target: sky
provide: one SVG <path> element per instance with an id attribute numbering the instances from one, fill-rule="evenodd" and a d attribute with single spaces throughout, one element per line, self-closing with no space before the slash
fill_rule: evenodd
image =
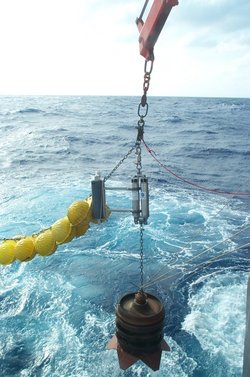
<path id="1" fill-rule="evenodd" d="M 144 71 L 144 59 L 139 53 L 138 32 L 135 22 L 144 4 L 144 0 L 0 0 L 0 41 L 1 45 L 0 68 L 0 95 L 137 95 L 141 97 Z M 250 97 L 250 0 L 179 0 L 179 5 L 173 8 L 154 48 L 155 60 L 148 95 L 170 96 L 217 97 Z M 153 0 L 148 3 L 148 11 L 152 4 Z"/>

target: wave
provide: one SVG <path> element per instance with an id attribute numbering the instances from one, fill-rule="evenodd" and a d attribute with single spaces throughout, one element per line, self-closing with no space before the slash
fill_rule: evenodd
<path id="1" fill-rule="evenodd" d="M 147 289 L 161 299 L 166 309 L 165 333 L 172 352 L 163 354 L 159 377 L 217 376 L 226 374 L 237 377 L 241 375 L 242 327 L 244 323 L 244 299 L 245 277 L 249 268 L 249 246 L 230 253 L 250 241 L 246 226 L 249 222 L 249 206 L 246 202 L 209 195 L 203 192 L 186 189 L 176 183 L 143 155 L 143 173 L 150 175 L 150 218 L 144 232 L 145 282 L 150 284 Z M 115 317 L 114 308 L 119 299 L 128 289 L 133 291 L 139 280 L 139 233 L 130 214 L 112 214 L 108 221 L 99 225 L 92 224 L 86 236 L 59 247 L 56 253 L 48 258 L 38 257 L 27 263 L 0 266 L 3 284 L 0 288 L 0 315 L 2 322 L 0 333 L 0 376 L 30 376 L 59 377 L 73 376 L 94 377 L 101 375 L 119 376 L 123 373 L 119 369 L 115 352 L 105 350 L 105 345 L 115 331 Z M 13 160 L 11 168 L 2 169 L 0 193 L 1 199 L 0 224 L 2 237 L 33 233 L 45 228 L 64 215 L 67 208 L 73 201 L 89 195 L 91 175 L 99 168 L 104 176 L 127 152 L 134 142 L 136 132 L 131 124 L 131 98 L 100 99 L 43 97 L 38 100 L 21 98 L 6 103 L 5 108 L 21 109 L 1 120 L 3 135 L 1 158 L 5 165 Z M 241 104 L 241 100 L 151 99 L 150 108 L 154 118 L 147 137 L 152 138 L 153 147 L 172 166 L 180 166 L 180 174 L 202 179 L 206 184 L 213 177 L 221 177 L 220 190 L 227 184 L 230 191 L 234 184 L 240 184 L 245 176 L 240 170 L 249 171 L 247 160 L 250 152 L 247 143 L 249 115 L 244 111 L 235 113 L 234 104 Z M 129 186 L 131 177 L 135 172 L 134 153 L 108 181 L 108 186 Z M 107 202 L 110 208 L 131 208 L 131 192 L 111 191 L 107 191 Z M 225 183 L 225 163 L 219 170 L 205 165 L 210 156 L 219 159 L 230 156 L 230 173 Z M 138 363 L 123 374 L 129 377 L 150 376 L 149 369 Z M 222 120 L 217 121 L 219 111 L 223 114 L 225 126 L 231 121 L 245 126 L 230 131 L 221 129 Z M 218 144 L 214 144 L 206 133 L 216 133 L 220 139 Z M 115 115 L 124 114 L 115 120 L 113 111 L 114 105 L 120 109 Z M 188 159 L 194 152 L 201 160 Z M 213 264 L 201 264 L 214 258 Z M 235 148 L 231 141 L 240 143 Z M 58 111 L 61 118 L 54 118 Z M 244 233 L 236 233 L 245 227 Z M 230 104 L 228 108 L 220 103 Z M 241 119 L 242 112 L 247 119 Z"/>
<path id="2" fill-rule="evenodd" d="M 174 115 L 172 116 L 167 118 L 166 121 L 169 123 L 182 123 L 183 121 L 184 120 L 180 117 L 176 115 Z"/>
<path id="3" fill-rule="evenodd" d="M 214 158 L 218 157 L 218 155 L 220 155 L 224 158 L 228 157 L 229 156 L 237 156 L 235 155 L 244 156 L 248 156 L 250 155 L 250 151 L 242 150 L 243 151 L 226 148 L 205 148 L 207 149 L 202 149 L 197 153 L 189 154 L 190 157 L 198 157 L 200 158 L 210 156 Z"/>
<path id="4" fill-rule="evenodd" d="M 211 368 L 216 370 L 216 375 L 219 375 L 218 371 L 226 367 L 228 375 L 238 375 L 241 371 L 242 354 L 243 350 L 245 323 L 245 302 L 247 282 L 247 273 L 241 274 L 227 270 L 221 273 L 204 275 L 191 284 L 188 293 L 188 305 L 190 309 L 190 313 L 186 316 L 181 328 L 187 332 L 198 340 L 203 350 L 209 354 Z M 202 367 L 206 370 L 206 365 Z"/>
<path id="5" fill-rule="evenodd" d="M 40 109 L 36 108 L 28 108 L 30 107 L 21 109 L 15 111 L 15 114 L 40 114 L 44 113 L 44 111 Z"/>

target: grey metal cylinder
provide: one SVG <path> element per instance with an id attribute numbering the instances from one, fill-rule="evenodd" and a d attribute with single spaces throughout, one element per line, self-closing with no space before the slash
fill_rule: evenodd
<path id="1" fill-rule="evenodd" d="M 148 180 L 146 176 L 142 176 L 144 177 L 141 177 L 141 212 L 142 222 L 145 224 L 147 224 L 147 220 L 149 216 L 149 195 L 148 184 Z"/>
<path id="2" fill-rule="evenodd" d="M 134 176 L 131 181 L 132 185 L 132 212 L 134 219 L 135 224 L 138 224 L 140 212 L 139 193 L 139 180 L 138 176 Z"/>

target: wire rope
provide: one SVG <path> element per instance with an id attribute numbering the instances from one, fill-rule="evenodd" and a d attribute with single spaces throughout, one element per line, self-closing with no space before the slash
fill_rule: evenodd
<path id="1" fill-rule="evenodd" d="M 188 261 L 182 264 L 177 265 L 174 267 L 180 268 L 184 268 L 185 270 L 185 266 L 202 255 L 204 255 L 204 254 L 218 246 L 227 241 L 230 240 L 244 231 L 250 228 L 250 225 L 249 225 L 238 231 L 229 237 L 205 249 L 205 250 L 189 259 L 188 260 Z M 169 271 L 153 279 L 150 279 L 144 286 L 144 288 L 151 286 L 156 283 L 165 279 L 169 277 L 166 276 L 169 274 Z M 201 262 L 204 263 L 206 262 Z"/>
<path id="2" fill-rule="evenodd" d="M 183 264 L 185 272 L 192 271 L 193 268 L 194 269 L 202 267 L 206 265 L 207 263 L 207 265 L 211 264 L 214 260 L 219 259 L 219 258 L 231 253 L 238 251 L 240 249 L 250 246 L 250 243 L 246 243 L 246 244 L 239 246 L 231 250 L 224 252 L 223 252 L 212 258 L 211 258 L 208 260 L 192 266 L 189 268 L 185 268 L 185 266 Z M 174 273 L 174 274 L 163 277 L 157 281 L 152 283 L 153 284 L 146 284 L 145 283 L 144 288 L 147 288 L 157 283 L 168 280 L 169 279 L 177 276 L 183 272 L 181 270 L 180 272 Z"/>
<path id="3" fill-rule="evenodd" d="M 227 207 L 232 203 L 233 199 L 232 197 L 226 204 L 225 204 L 213 215 L 207 220 L 207 224 L 211 222 L 213 220 Z M 165 266 L 164 266 L 156 273 L 151 277 L 151 280 L 155 279 L 165 268 Z M 201 234 L 203 231 L 201 228 L 198 232 L 197 231 L 193 237 L 193 242 L 197 237 L 197 236 Z M 184 252 L 183 251 L 188 249 L 187 246 L 181 248 L 180 252 Z M 188 245 L 188 243 L 185 244 Z"/>
<path id="4" fill-rule="evenodd" d="M 243 193 L 245 192 L 237 192 L 225 191 L 217 189 L 212 188 L 208 188 L 204 186 L 194 183 L 187 179 L 177 174 L 164 164 L 158 159 L 153 151 L 143 139 L 143 143 L 145 147 L 148 152 L 157 163 L 165 170 L 173 176 L 178 179 L 185 183 L 202 190 L 205 191 L 215 194 L 223 195 L 242 196 L 250 196 L 250 192 Z"/>

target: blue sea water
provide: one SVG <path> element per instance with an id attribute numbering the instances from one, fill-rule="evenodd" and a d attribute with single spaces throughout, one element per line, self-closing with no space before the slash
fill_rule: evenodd
<path id="1" fill-rule="evenodd" d="M 147 291 L 162 299 L 166 312 L 164 333 L 172 352 L 163 353 L 160 370 L 154 373 L 139 361 L 126 371 L 120 371 L 115 351 L 107 351 L 105 347 L 115 330 L 115 305 L 124 294 L 135 290 L 139 283 L 139 231 L 130 214 L 112 213 L 107 221 L 99 225 L 93 224 L 84 236 L 59 247 L 55 254 L 47 258 L 37 257 L 27 263 L 16 262 L 9 266 L 0 266 L 0 377 L 66 377 L 129 376 L 208 377 L 240 377 L 242 372 L 247 276 L 250 269 L 250 197 L 246 195 L 220 195 L 197 188 L 171 174 L 169 170 L 185 180 L 206 188 L 235 193 L 250 193 L 250 181 L 250 99 L 148 97 L 149 112 L 146 118 L 144 139 L 161 165 L 148 152 L 142 144 L 142 166 L 150 181 L 150 217 L 144 231 L 145 279 Z M 0 97 L 0 127 L 1 137 L 0 160 L 0 238 L 32 234 L 44 229 L 66 214 L 68 206 L 75 200 L 88 197 L 90 190 L 90 181 L 98 169 L 105 177 L 135 143 L 139 97 L 45 97 Z M 136 173 L 135 154 L 131 153 L 106 183 L 110 186 L 129 186 L 131 177 Z M 130 206 L 130 193 L 126 191 L 107 191 L 107 201 L 110 208 Z"/>

